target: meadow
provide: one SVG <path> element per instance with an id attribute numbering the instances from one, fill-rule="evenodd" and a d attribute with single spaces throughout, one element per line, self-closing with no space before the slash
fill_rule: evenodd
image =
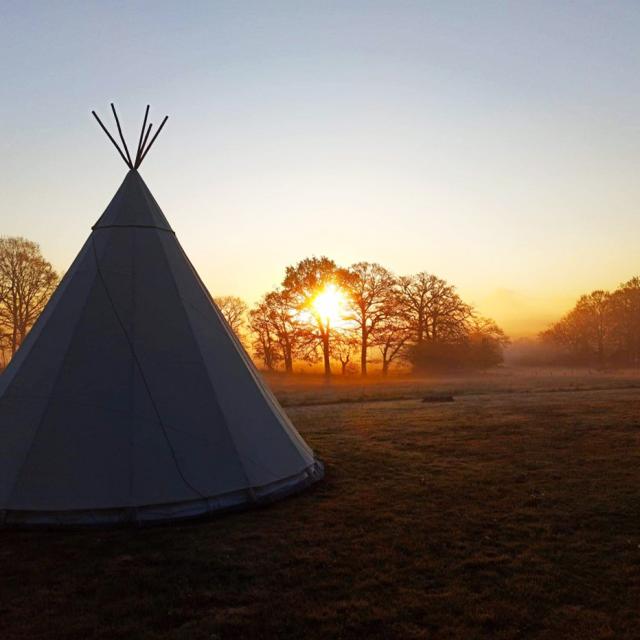
<path id="1" fill-rule="evenodd" d="M 326 464 L 326 479 L 304 493 L 264 508 L 222 516 L 203 522 L 135 530 L 5 531 L 0 534 L 0 635 L 3 639 L 98 638 L 192 639 L 261 638 L 637 638 L 640 621 L 640 379 L 636 373 L 606 373 L 575 370 L 503 370 L 468 377 L 372 379 L 363 385 L 358 378 L 335 378 L 329 385 L 319 376 L 271 376 L 267 379 L 301 433 Z M 450 393 L 454 403 L 422 403 L 422 397 Z"/>

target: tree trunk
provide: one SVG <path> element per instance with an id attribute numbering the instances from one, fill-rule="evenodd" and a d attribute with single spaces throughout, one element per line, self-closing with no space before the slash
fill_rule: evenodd
<path id="1" fill-rule="evenodd" d="M 329 326 L 327 324 L 327 329 L 322 335 L 322 346 L 323 354 L 324 370 L 324 374 L 327 378 L 331 376 L 330 355 L 329 330 Z"/>
<path id="2" fill-rule="evenodd" d="M 367 375 L 367 361 L 368 339 L 368 333 L 365 327 L 362 328 L 361 343 L 361 375 L 365 378 Z"/>
<path id="3" fill-rule="evenodd" d="M 287 345 L 283 351 L 284 358 L 285 368 L 286 373 L 291 373 L 293 372 L 291 348 Z"/>
<path id="4" fill-rule="evenodd" d="M 418 313 L 417 332 L 417 343 L 420 344 L 423 342 L 424 336 L 424 320 L 423 313 Z"/>
<path id="5" fill-rule="evenodd" d="M 19 331 L 19 335 L 18 346 L 20 346 L 24 341 L 28 332 L 26 327 L 20 327 Z"/>
<path id="6" fill-rule="evenodd" d="M 382 374 L 385 378 L 388 375 L 389 363 L 386 359 L 383 359 L 382 368 Z"/>

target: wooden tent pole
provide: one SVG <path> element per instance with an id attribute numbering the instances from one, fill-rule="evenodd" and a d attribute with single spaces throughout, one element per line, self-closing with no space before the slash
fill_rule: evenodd
<path id="1" fill-rule="evenodd" d="M 138 160 L 139 160 L 142 149 L 142 144 L 145 132 L 148 115 L 149 113 L 150 105 L 147 105 L 146 108 L 144 118 L 140 135 L 134 164 L 134 168 L 137 168 L 138 164 Z"/>
<path id="2" fill-rule="evenodd" d="M 152 123 L 149 123 L 149 125 L 142 144 L 140 154 L 135 167 L 137 169 L 140 165 L 142 161 L 142 152 L 146 144 L 149 137 L 149 135 L 153 125 Z"/>
<path id="3" fill-rule="evenodd" d="M 114 103 L 111 103 L 111 107 L 116 123 L 119 135 L 123 145 L 128 161 L 129 168 L 133 168 L 133 163 L 131 162 L 131 158 L 127 147 L 125 139 L 123 135 L 119 120 L 115 108 Z"/>
<path id="4" fill-rule="evenodd" d="M 129 162 L 114 139 L 111 135 L 98 116 L 95 111 L 91 112 L 105 133 L 116 148 L 121 157 L 127 166 L 131 167 Z"/>
<path id="5" fill-rule="evenodd" d="M 168 116 L 165 116 L 160 126 L 151 140 L 149 144 L 142 155 L 138 164 L 138 167 L 144 159 L 152 145 L 158 136 L 164 125 L 168 119 Z"/>

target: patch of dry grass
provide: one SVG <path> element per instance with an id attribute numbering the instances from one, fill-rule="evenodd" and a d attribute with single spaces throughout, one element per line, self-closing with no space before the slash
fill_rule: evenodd
<path id="1" fill-rule="evenodd" d="M 195 640 L 217 638 L 636 638 L 640 620 L 640 397 L 635 389 L 542 393 L 489 393 L 489 385 L 483 393 L 462 395 L 452 404 L 432 405 L 413 400 L 288 408 L 299 430 L 327 463 L 327 479 L 304 494 L 256 511 L 230 515 L 205 523 L 133 531 L 37 532 L 3 532 L 0 548 L 0 638 L 187 638 Z M 335 393 L 358 395 L 346 385 Z M 297 401 L 311 396 L 304 386 Z M 296 400 L 292 385 L 286 393 Z"/>

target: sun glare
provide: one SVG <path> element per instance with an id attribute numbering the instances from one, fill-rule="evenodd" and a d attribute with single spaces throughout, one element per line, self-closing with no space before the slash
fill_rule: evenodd
<path id="1" fill-rule="evenodd" d="M 345 308 L 345 300 L 343 292 L 333 283 L 326 285 L 316 296 L 311 304 L 315 310 L 324 320 L 328 320 L 334 326 L 340 323 L 343 319 Z"/>

